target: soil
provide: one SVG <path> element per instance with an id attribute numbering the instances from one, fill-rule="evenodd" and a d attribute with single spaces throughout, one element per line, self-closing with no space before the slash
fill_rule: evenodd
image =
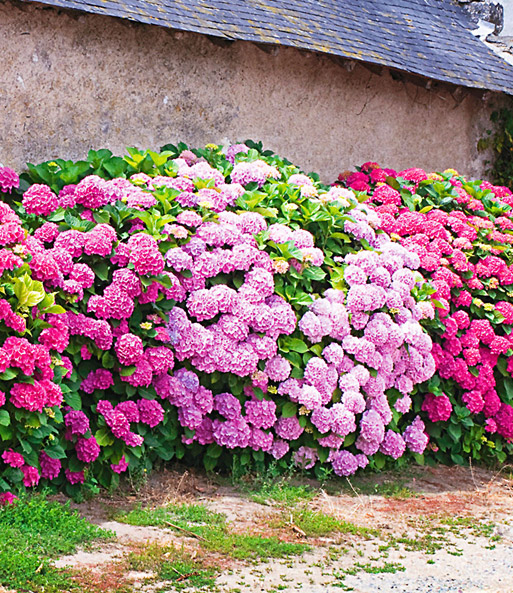
<path id="1" fill-rule="evenodd" d="M 513 482 L 510 469 L 499 473 L 457 466 L 413 469 L 408 474 L 382 474 L 320 487 L 313 500 L 297 502 L 300 507 L 316 511 L 359 526 L 379 531 L 379 535 L 368 539 L 359 534 L 330 533 L 322 536 L 307 537 L 291 522 L 283 521 L 291 512 L 283 504 L 270 500 L 265 504 L 256 503 L 240 489 L 189 471 L 166 471 L 154 474 L 139 491 L 100 497 L 74 506 L 87 519 L 116 533 L 115 540 L 96 549 L 84 550 L 58 560 L 56 565 L 70 567 L 78 574 L 118 574 L 117 590 L 146 593 L 175 590 L 170 583 L 159 583 L 152 572 L 127 570 L 126 555 L 139 546 L 152 542 L 165 546 L 182 547 L 195 556 L 202 542 L 176 530 L 134 526 L 118 522 L 114 518 L 119 511 L 131 509 L 136 505 L 155 506 L 185 502 L 203 503 L 213 511 L 224 513 L 234 531 L 277 535 L 281 540 L 308 543 L 312 550 L 300 556 L 278 559 L 261 558 L 258 562 L 242 562 L 210 553 L 210 559 L 220 572 L 214 590 L 224 593 L 248 592 L 305 591 L 312 593 L 332 593 L 345 590 L 362 593 L 513 593 Z M 106 593 L 116 590 L 111 582 L 102 589 Z"/>

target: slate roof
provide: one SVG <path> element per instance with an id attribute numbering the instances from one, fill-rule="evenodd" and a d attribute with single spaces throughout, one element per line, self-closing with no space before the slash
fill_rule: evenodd
<path id="1" fill-rule="evenodd" d="M 513 67 L 500 58 L 470 32 L 474 26 L 468 14 L 453 0 L 171 0 L 26 0 L 44 4 L 133 20 L 139 22 L 204 34 L 229 40 L 240 40 L 294 47 L 384 66 L 457 85 L 513 93 Z"/>

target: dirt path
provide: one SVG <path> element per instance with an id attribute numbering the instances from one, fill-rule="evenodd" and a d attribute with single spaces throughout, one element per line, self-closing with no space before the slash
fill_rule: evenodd
<path id="1" fill-rule="evenodd" d="M 438 467 L 416 469 L 407 476 L 384 474 L 346 483 L 331 484 L 303 497 L 289 484 L 284 484 L 280 496 L 268 488 L 249 495 L 234 487 L 217 485 L 204 477 L 187 473 L 168 472 L 157 474 L 136 495 L 97 499 L 75 506 L 86 518 L 116 533 L 116 538 L 102 549 L 87 550 L 59 560 L 57 566 L 71 566 L 89 586 L 93 581 L 104 593 L 152 593 L 158 591 L 218 591 L 224 593 L 295 591 L 318 593 L 349 591 L 363 593 L 513 593 L 513 481 L 484 470 Z M 271 558 L 266 557 L 265 546 L 257 558 L 236 559 L 232 554 L 210 545 L 210 534 L 205 538 L 169 521 L 169 526 L 132 525 L 116 520 L 120 513 L 141 505 L 150 508 L 191 503 L 203 505 L 212 512 L 225 514 L 229 532 L 271 537 L 282 543 L 306 544 L 310 549 L 300 554 Z M 200 584 L 200 569 L 181 569 L 182 564 L 169 565 L 169 557 L 176 553 L 213 570 L 216 575 L 206 584 Z M 171 567 L 172 577 L 166 578 L 159 562 Z"/>

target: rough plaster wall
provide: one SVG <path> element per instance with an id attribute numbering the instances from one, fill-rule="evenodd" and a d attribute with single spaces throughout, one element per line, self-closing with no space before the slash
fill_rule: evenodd
<path id="1" fill-rule="evenodd" d="M 476 153 L 476 143 L 488 123 L 489 109 L 479 94 L 468 93 L 459 104 L 451 95 L 456 87 L 442 87 L 429 91 L 412 84 L 393 80 L 387 72 L 379 77 L 359 65 L 351 72 L 327 58 L 283 47 L 273 56 L 249 43 L 239 42 L 220 48 L 203 36 L 132 23 L 118 19 L 0 0 L 0 38 L 2 42 L 2 64 L 0 78 L 0 161 L 20 169 L 26 161 L 37 162 L 57 157 L 75 159 L 85 156 L 88 149 L 105 147 L 120 155 L 126 145 L 158 149 L 162 144 L 183 140 L 191 146 L 201 146 L 207 143 L 253 138 L 308 170 L 319 171 L 326 182 L 332 180 L 339 172 L 372 159 L 397 170 L 413 165 L 436 171 L 451 166 L 474 176 L 482 173 L 484 156 Z"/>

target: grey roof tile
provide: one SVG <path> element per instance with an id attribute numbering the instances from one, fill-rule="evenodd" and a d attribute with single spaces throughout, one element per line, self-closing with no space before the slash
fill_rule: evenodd
<path id="1" fill-rule="evenodd" d="M 496 55 L 470 32 L 472 28 L 469 16 L 452 0 L 213 0 L 209 1 L 201 0 L 25 0 L 61 7 L 129 19 L 135 21 L 235 40 L 244 40 L 295 47 L 390 67 L 426 77 L 464 86 L 513 93 L 513 67 Z"/>

